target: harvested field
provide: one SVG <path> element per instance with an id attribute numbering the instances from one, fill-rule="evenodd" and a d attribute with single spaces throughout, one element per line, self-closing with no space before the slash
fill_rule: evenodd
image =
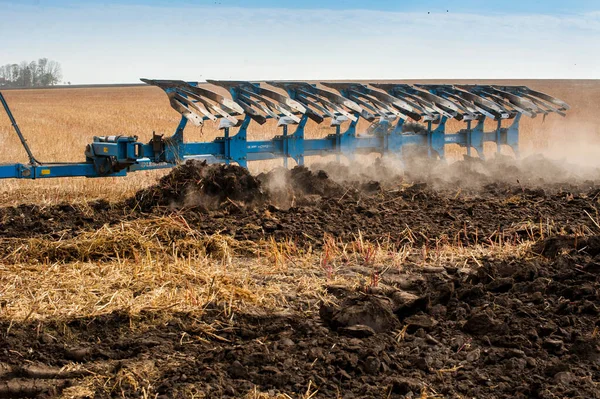
<path id="1" fill-rule="evenodd" d="M 249 172 L 238 167 L 190 161 L 173 170 L 149 174 L 136 182 L 134 174 L 121 183 L 118 179 L 70 182 L 3 182 L 0 221 L 0 397 L 44 397 L 367 398 L 600 398 L 600 318 L 600 168 L 590 162 L 554 161 L 552 156 L 526 155 L 520 160 L 500 155 L 485 162 L 469 158 L 446 164 L 416 160 L 401 170 L 393 162 L 374 160 L 342 165 L 325 160 L 289 170 L 265 165 Z M 558 119 L 546 121 L 554 132 L 565 128 Z M 24 194 L 42 191 L 35 199 Z M 592 113 L 587 107 L 573 112 Z"/>

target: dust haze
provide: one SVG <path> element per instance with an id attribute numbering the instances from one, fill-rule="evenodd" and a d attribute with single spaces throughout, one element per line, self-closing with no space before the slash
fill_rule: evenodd
<path id="1" fill-rule="evenodd" d="M 351 160 L 344 159 L 340 162 L 314 162 L 309 165 L 311 170 L 324 170 L 333 181 L 340 182 L 364 182 L 375 181 L 389 185 L 399 184 L 426 183 L 435 189 L 445 189 L 457 187 L 477 190 L 487 185 L 497 183 L 527 187 L 539 187 L 547 189 L 575 186 L 582 186 L 600 183 L 600 137 L 596 133 L 597 127 L 592 123 L 569 121 L 565 124 L 541 126 L 540 133 L 544 135 L 544 140 L 536 143 L 536 147 L 523 149 L 518 157 L 507 146 L 502 146 L 501 154 L 497 154 L 495 145 L 486 145 L 485 160 L 476 155 L 468 157 L 464 148 L 461 155 L 455 155 L 451 150 L 446 160 L 433 159 L 425 155 L 413 154 L 404 157 L 390 156 L 360 155 Z"/>

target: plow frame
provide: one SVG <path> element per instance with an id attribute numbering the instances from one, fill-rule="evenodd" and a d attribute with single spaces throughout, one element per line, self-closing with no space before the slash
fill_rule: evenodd
<path id="1" fill-rule="evenodd" d="M 360 84 L 322 84 L 337 89 L 340 94 L 319 89 L 317 85 L 300 82 L 268 82 L 273 86 L 283 88 L 289 97 L 264 89 L 259 83 L 241 82 L 211 82 L 227 88 L 235 102 L 200 87 L 197 82 L 141 80 L 162 88 L 170 98 L 172 106 L 183 115 L 174 133 L 169 138 L 154 134 L 149 143 L 140 142 L 136 136 L 109 136 L 95 137 L 85 150 L 86 161 L 73 163 L 42 163 L 35 159 L 4 98 L 0 92 L 0 100 L 29 158 L 30 163 L 0 164 L 0 178 L 19 178 L 30 179 L 79 176 L 90 177 L 123 176 L 133 171 L 169 168 L 189 159 L 204 160 L 209 163 L 236 163 L 246 168 L 249 161 L 281 159 L 286 168 L 291 157 L 298 165 L 304 164 L 305 157 L 335 155 L 338 160 L 343 156 L 349 159 L 360 153 L 377 153 L 402 160 L 404 149 L 410 146 L 426 148 L 428 156 L 444 160 L 446 144 L 456 144 L 467 149 L 467 155 L 471 156 L 473 148 L 480 158 L 484 158 L 483 143 L 495 142 L 498 154 L 503 146 L 509 146 L 518 158 L 519 126 L 522 112 L 515 112 L 509 116 L 496 118 L 496 129 L 484 132 L 487 110 L 494 115 L 500 115 L 493 106 L 469 92 L 465 93 L 453 86 L 415 86 L 387 84 L 373 84 L 382 92 Z M 184 142 L 184 132 L 189 121 L 200 124 L 209 119 L 221 120 L 223 136 L 207 142 Z M 269 140 L 248 141 L 249 128 L 253 122 L 260 124 L 277 117 L 283 132 Z M 322 138 L 305 138 L 305 130 L 308 118 L 319 122 L 329 116 L 336 131 Z M 466 122 L 466 127 L 455 133 L 446 133 L 446 123 L 451 116 Z M 370 121 L 380 120 L 368 134 L 359 134 L 356 127 L 361 117 Z M 418 132 L 405 131 L 406 120 L 417 118 L 425 122 L 424 129 Z M 523 94 L 513 87 L 506 87 L 507 93 L 504 98 L 518 97 L 512 103 L 524 106 L 530 103 L 513 93 Z M 454 107 L 446 98 L 463 98 L 475 100 L 470 107 L 466 100 L 460 100 L 465 107 Z M 547 101 L 557 101 L 568 109 L 566 104 L 542 93 L 533 92 L 544 96 Z M 508 127 L 502 127 L 503 119 L 513 119 Z M 481 110 L 476 119 L 472 117 L 474 110 Z M 339 120 L 350 121 L 344 129 Z M 263 116 L 256 112 L 257 107 L 267 113 Z M 390 119 L 388 113 L 398 115 L 397 120 Z M 323 111 L 320 115 L 315 109 Z"/>

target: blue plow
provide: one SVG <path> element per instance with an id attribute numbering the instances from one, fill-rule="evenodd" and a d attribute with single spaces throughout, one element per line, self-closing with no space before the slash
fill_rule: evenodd
<path id="1" fill-rule="evenodd" d="M 169 137 L 154 134 L 149 143 L 139 142 L 136 136 L 97 136 L 85 149 L 85 161 L 76 163 L 41 163 L 34 157 L 2 94 L 0 100 L 29 158 L 29 163 L 0 164 L 0 178 L 22 178 L 31 179 L 82 176 L 91 177 L 124 176 L 129 172 L 172 167 L 188 159 L 205 160 L 210 163 L 236 163 L 246 168 L 249 161 L 281 159 L 287 168 L 289 158 L 302 165 L 306 156 L 342 155 L 351 159 L 355 154 L 376 153 L 401 159 L 410 148 L 421 149 L 429 157 L 444 159 L 446 143 L 466 147 L 468 156 L 475 150 L 480 158 L 484 158 L 483 142 L 494 142 L 499 153 L 503 145 L 511 148 L 518 158 L 519 122 L 523 115 L 533 118 L 540 114 L 557 113 L 563 117 L 569 108 L 565 102 L 523 86 L 403 84 L 385 83 L 322 83 L 318 85 L 305 82 L 279 82 L 207 81 L 228 90 L 230 96 L 223 96 L 196 82 L 141 79 L 146 83 L 163 89 L 169 98 L 171 106 L 183 116 L 173 135 Z M 208 120 L 216 121 L 224 135 L 209 142 L 184 142 L 184 131 L 188 123 L 200 126 Z M 269 119 L 275 119 L 282 132 L 270 140 L 248 141 L 250 124 L 263 125 Z M 333 132 L 324 138 L 305 139 L 305 127 L 309 119 L 319 124 L 327 120 Z M 446 133 L 446 122 L 450 119 L 464 121 L 465 128 L 453 133 Z M 371 123 L 366 132 L 357 133 L 357 123 L 362 118 Z M 495 121 L 495 129 L 484 132 L 485 119 Z"/>

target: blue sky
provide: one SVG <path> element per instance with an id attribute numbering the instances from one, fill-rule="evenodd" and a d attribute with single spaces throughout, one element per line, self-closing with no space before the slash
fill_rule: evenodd
<path id="1" fill-rule="evenodd" d="M 0 1 L 0 65 L 47 57 L 62 63 L 64 79 L 73 83 L 113 83 L 134 82 L 140 77 L 198 80 L 210 79 L 323 79 L 496 78 L 600 78 L 600 1 L 475 1 L 386 1 L 288 1 L 260 0 L 248 2 L 238 0 L 180 1 L 94 0 L 85 2 L 30 0 L 12 2 Z"/>
<path id="2" fill-rule="evenodd" d="M 597 0 L 523 0 L 519 1 L 513 0 L 417 0 L 340 0 L 336 1 L 328 0 L 308 0 L 303 1 L 281 0 L 256 0 L 252 1 L 236 0 L 192 0 L 174 2 L 167 0 L 154 0 L 150 1 L 132 0 L 86 0 L 87 4 L 106 5 L 116 4 L 125 5 L 141 5 L 170 6 L 174 3 L 186 6 L 216 7 L 271 8 L 300 9 L 330 9 L 334 10 L 353 9 L 364 9 L 403 12 L 418 11 L 468 13 L 536 13 L 548 14 L 569 13 L 579 13 L 600 10 Z M 16 3 L 38 6 L 61 6 L 72 7 L 82 2 L 68 0 L 22 0 Z M 0 0 L 0 3 L 15 3 L 14 1 Z"/>

